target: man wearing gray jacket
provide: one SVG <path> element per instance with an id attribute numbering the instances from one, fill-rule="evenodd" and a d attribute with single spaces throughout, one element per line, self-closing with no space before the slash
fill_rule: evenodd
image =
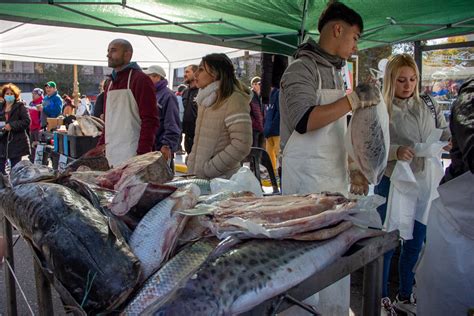
<path id="1" fill-rule="evenodd" d="M 365 100 L 363 95 L 356 92 L 346 95 L 341 70 L 346 61 L 357 49 L 357 42 L 363 30 L 363 21 L 358 13 L 339 2 L 330 3 L 318 21 L 318 29 L 320 33 L 319 43 L 309 41 L 298 48 L 295 55 L 296 60 L 288 67 L 282 78 L 280 96 L 280 129 L 282 157 L 282 194 L 303 194 L 326 191 L 339 192 L 347 196 L 349 187 L 347 176 L 347 154 L 344 148 L 344 136 L 347 124 L 346 114 L 352 110 L 378 103 L 378 100 Z M 349 302 L 349 277 L 334 285 L 320 293 L 320 302 L 317 309 L 322 315 L 347 315 Z M 368 182 L 357 169 L 351 175 L 352 190 L 363 194 L 368 187 Z"/>

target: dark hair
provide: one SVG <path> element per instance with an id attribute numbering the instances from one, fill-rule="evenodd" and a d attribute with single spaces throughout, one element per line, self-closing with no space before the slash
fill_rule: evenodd
<path id="1" fill-rule="evenodd" d="M 198 67 L 198 65 L 192 64 L 191 64 L 186 67 L 185 68 L 191 67 L 192 71 L 195 72 L 197 71 Z"/>
<path id="2" fill-rule="evenodd" d="M 215 76 L 216 80 L 220 80 L 220 84 L 219 89 L 217 102 L 215 103 L 220 103 L 226 99 L 231 96 L 235 89 L 235 86 L 242 91 L 246 91 L 242 84 L 236 79 L 234 67 L 231 61 L 227 55 L 220 53 L 214 53 L 204 56 L 201 63 L 207 72 Z"/>
<path id="3" fill-rule="evenodd" d="M 318 31 L 321 32 L 323 28 L 328 22 L 336 20 L 341 20 L 351 25 L 351 26 L 356 25 L 359 27 L 361 34 L 363 31 L 363 21 L 361 16 L 355 11 L 342 3 L 338 2 L 330 2 L 327 7 L 322 13 L 319 19 L 318 24 Z"/>

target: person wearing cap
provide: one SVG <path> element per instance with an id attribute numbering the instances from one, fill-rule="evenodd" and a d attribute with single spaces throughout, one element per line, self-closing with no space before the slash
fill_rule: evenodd
<path id="1" fill-rule="evenodd" d="M 28 110 L 30 117 L 31 122 L 30 123 L 30 141 L 32 149 L 31 148 L 30 162 L 34 162 L 35 151 L 34 148 L 39 141 L 39 136 L 41 128 L 41 113 L 38 109 L 38 106 L 42 105 L 44 92 L 41 88 L 35 88 L 32 92 L 32 101 L 29 103 Z"/>
<path id="2" fill-rule="evenodd" d="M 37 108 L 41 113 L 41 128 L 45 128 L 47 124 L 47 118 L 56 118 L 61 114 L 63 102 L 62 99 L 58 93 L 56 83 L 52 81 L 48 81 L 44 87 L 46 92 L 46 96 L 45 96 L 41 105 L 37 106 Z"/>
<path id="3" fill-rule="evenodd" d="M 179 107 L 177 98 L 173 91 L 167 87 L 168 83 L 164 69 L 158 65 L 152 65 L 143 72 L 147 74 L 155 86 L 159 112 L 160 124 L 156 138 L 156 147 L 170 163 L 171 169 L 174 170 L 174 164 L 173 160 L 174 154 L 178 149 L 181 132 L 179 117 Z"/>
<path id="4" fill-rule="evenodd" d="M 260 95 L 261 87 L 261 78 L 257 76 L 251 79 L 251 83 L 252 97 L 250 104 L 250 113 L 252 121 L 252 132 L 253 138 L 252 147 L 258 147 L 263 148 L 264 141 L 263 132 L 263 116 L 261 99 Z"/>
<path id="5" fill-rule="evenodd" d="M 153 151 L 159 124 L 159 119 L 154 84 L 135 62 L 130 62 L 133 55 L 133 48 L 130 42 L 124 39 L 115 39 L 109 43 L 107 52 L 108 66 L 113 68 L 110 83 L 105 87 L 104 100 L 105 127 L 97 146 L 105 145 L 106 158 L 111 166 L 116 166 L 132 157 Z"/>

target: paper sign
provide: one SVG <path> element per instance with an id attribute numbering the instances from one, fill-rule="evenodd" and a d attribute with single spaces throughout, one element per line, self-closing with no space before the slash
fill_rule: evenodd
<path id="1" fill-rule="evenodd" d="M 36 148 L 35 155 L 34 164 L 41 165 L 43 164 L 44 146 L 38 144 Z"/>
<path id="2" fill-rule="evenodd" d="M 60 172 L 64 172 L 66 169 L 68 158 L 68 157 L 62 154 L 61 154 L 59 158 L 58 167 L 58 171 Z"/>

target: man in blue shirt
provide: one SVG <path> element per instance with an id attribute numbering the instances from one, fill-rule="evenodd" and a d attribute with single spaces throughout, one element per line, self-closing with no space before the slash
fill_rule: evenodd
<path id="1" fill-rule="evenodd" d="M 41 113 L 41 128 L 45 128 L 47 124 L 47 118 L 56 118 L 61 114 L 63 102 L 62 99 L 58 93 L 56 83 L 52 81 L 48 81 L 45 85 L 46 96 L 44 98 L 42 104 L 37 106 L 37 108 Z"/>

